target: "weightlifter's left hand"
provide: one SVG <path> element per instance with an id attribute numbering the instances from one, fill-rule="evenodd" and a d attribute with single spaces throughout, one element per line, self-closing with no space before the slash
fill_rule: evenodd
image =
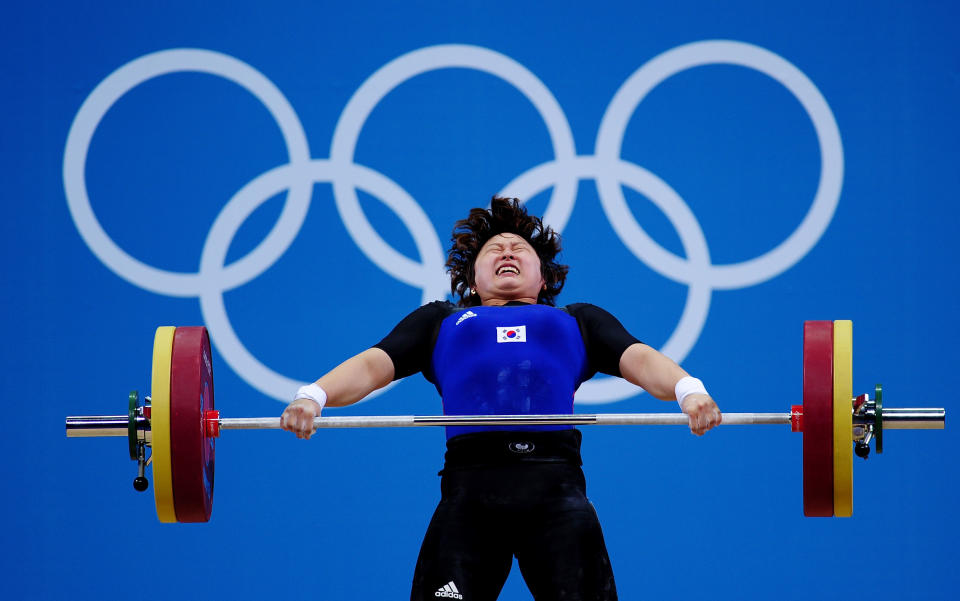
<path id="1" fill-rule="evenodd" d="M 694 393 L 687 396 L 684 400 L 681 408 L 684 413 L 688 415 L 690 429 L 693 434 L 700 436 L 710 429 L 720 424 L 722 420 L 722 414 L 714 400 L 708 395 L 704 394 Z"/>

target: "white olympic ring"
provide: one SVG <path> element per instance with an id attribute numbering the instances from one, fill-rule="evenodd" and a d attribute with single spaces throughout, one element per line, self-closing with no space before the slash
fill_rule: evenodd
<path id="1" fill-rule="evenodd" d="M 443 68 L 465 68 L 489 73 L 513 85 L 529 100 L 544 119 L 556 157 L 527 171 L 502 188 L 501 193 L 526 199 L 553 187 L 544 221 L 561 232 L 572 214 L 579 180 L 595 178 L 603 210 L 619 238 L 634 255 L 661 275 L 690 287 L 680 321 L 661 351 L 680 363 L 690 353 L 706 322 L 713 290 L 748 287 L 777 276 L 798 262 L 817 243 L 831 220 L 838 203 L 843 179 L 843 153 L 839 132 L 831 110 L 815 85 L 795 66 L 766 49 L 736 41 L 702 41 L 680 46 L 658 55 L 633 73 L 615 94 L 602 119 L 593 156 L 576 155 L 573 137 L 564 113 L 547 87 L 521 64 L 488 48 L 464 45 L 432 46 L 401 55 L 372 74 L 349 100 L 334 130 L 329 159 L 312 159 L 300 120 L 283 94 L 259 71 L 233 57 L 207 50 L 178 49 L 155 52 L 126 63 L 103 80 L 85 100 L 71 125 L 64 154 L 63 177 L 69 210 L 81 236 L 98 259 L 119 276 L 144 289 L 172 296 L 197 296 L 213 342 L 232 369 L 257 390 L 284 403 L 301 383 L 267 368 L 244 347 L 227 317 L 223 294 L 258 277 L 281 257 L 300 231 L 307 214 L 314 183 L 332 183 L 337 211 L 357 246 L 377 266 L 400 281 L 422 289 L 422 303 L 445 297 L 449 282 L 443 271 L 444 251 L 434 227 L 418 202 L 388 177 L 354 162 L 355 147 L 369 114 L 391 90 L 418 75 Z M 198 273 L 169 272 L 145 264 L 127 254 L 106 234 L 92 210 L 85 183 L 86 157 L 95 129 L 114 103 L 136 86 L 159 75 L 186 71 L 217 75 L 241 85 L 264 104 L 278 124 L 291 162 L 258 176 L 230 198 L 214 222 L 204 244 Z M 650 171 L 620 158 L 621 145 L 630 117 L 647 94 L 664 80 L 687 69 L 708 64 L 732 64 L 754 69 L 779 82 L 798 99 L 814 125 L 821 155 L 821 175 L 814 201 L 800 225 L 783 243 L 757 258 L 730 265 L 712 265 L 704 232 L 688 206 L 674 190 Z M 355 191 L 359 188 L 382 200 L 410 231 L 422 262 L 417 262 L 396 251 L 374 229 L 362 211 Z M 658 206 L 678 232 L 686 259 L 676 256 L 659 245 L 639 226 L 628 208 L 621 187 L 625 183 Z M 240 227 L 256 208 L 282 191 L 288 191 L 283 210 L 269 234 L 247 255 L 226 266 L 227 250 Z M 637 395 L 639 389 L 618 378 L 596 378 L 583 384 L 577 394 L 578 403 L 603 403 Z"/>

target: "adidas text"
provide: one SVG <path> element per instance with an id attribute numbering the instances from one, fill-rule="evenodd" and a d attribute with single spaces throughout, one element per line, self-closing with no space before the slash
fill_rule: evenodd
<path id="1" fill-rule="evenodd" d="M 435 597 L 462 600 L 463 596 L 459 592 L 453 581 L 451 581 L 435 592 Z"/>

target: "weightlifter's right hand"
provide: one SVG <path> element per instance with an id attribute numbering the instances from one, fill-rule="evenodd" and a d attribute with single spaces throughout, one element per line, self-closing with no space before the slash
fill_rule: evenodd
<path id="1" fill-rule="evenodd" d="M 295 433 L 298 438 L 308 440 L 315 431 L 314 424 L 314 418 L 319 416 L 321 412 L 321 405 L 312 399 L 304 398 L 299 398 L 288 405 L 283 412 L 281 416 L 281 425 L 282 429 Z"/>

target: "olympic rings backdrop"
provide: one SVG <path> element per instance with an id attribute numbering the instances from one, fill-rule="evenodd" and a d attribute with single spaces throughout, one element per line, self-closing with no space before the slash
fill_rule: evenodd
<path id="1" fill-rule="evenodd" d="M 152 496 L 132 490 L 135 468 L 121 439 L 66 440 L 62 421 L 67 414 L 122 414 L 129 390 L 149 391 L 151 340 L 158 325 L 207 325 L 214 347 L 217 404 L 225 416 L 278 415 L 296 388 L 377 341 L 411 309 L 450 293 L 443 265 L 452 223 L 496 194 L 518 196 L 562 234 L 570 276 L 559 303 L 592 302 L 610 310 L 635 334 L 702 378 L 724 411 L 786 412 L 801 399 L 802 320 L 854 320 L 854 388 L 859 394 L 883 382 L 888 406 L 942 406 L 956 412 L 958 240 L 960 53 L 952 31 L 959 12 L 946 2 L 815 2 L 583 6 L 579 3 L 355 3 L 348 7 L 301 3 L 46 4 L 14 9 L 3 39 L 3 278 L 4 304 L 2 466 L 7 533 L 1 572 L 8 598 L 405 598 L 423 532 L 438 498 L 444 434 L 439 430 L 324 431 L 306 443 L 279 432 L 227 432 L 218 440 L 215 508 L 209 525 L 163 526 L 155 518 Z M 801 507 L 801 436 L 777 426 L 720 428 L 699 439 L 677 428 L 583 428 L 588 493 L 599 511 L 622 599 L 833 599 L 854 595 L 875 599 L 947 599 L 960 584 L 956 569 L 957 436 L 949 418 L 945 432 L 890 431 L 883 454 L 855 464 L 854 517 L 844 520 L 804 519 Z M 434 387 L 416 375 L 336 414 L 434 414 L 442 411 Z M 597 377 L 577 393 L 580 412 L 676 411 L 618 379 Z M 501 599 L 530 599 L 515 567 Z"/>

